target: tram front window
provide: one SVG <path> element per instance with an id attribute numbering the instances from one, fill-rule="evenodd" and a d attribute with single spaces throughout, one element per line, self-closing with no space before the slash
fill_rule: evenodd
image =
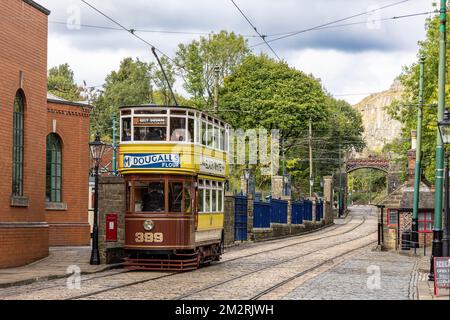
<path id="1" fill-rule="evenodd" d="M 165 212 L 164 189 L 164 182 L 137 182 L 135 188 L 135 211 L 140 212 Z"/>
<path id="2" fill-rule="evenodd" d="M 183 183 L 181 182 L 169 182 L 169 212 L 182 212 L 183 187 Z"/>
<path id="3" fill-rule="evenodd" d="M 166 139 L 166 127 L 136 127 L 135 125 L 134 132 L 134 141 L 165 141 Z"/>
<path id="4" fill-rule="evenodd" d="M 185 137 L 186 133 L 186 128 L 185 130 L 186 123 L 186 119 L 184 118 L 171 118 L 170 121 L 171 141 L 186 141 Z"/>

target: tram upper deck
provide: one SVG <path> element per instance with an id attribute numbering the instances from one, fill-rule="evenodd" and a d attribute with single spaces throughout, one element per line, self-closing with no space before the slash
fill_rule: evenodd
<path id="1" fill-rule="evenodd" d="M 138 106 L 124 106 L 120 108 L 120 148 L 119 171 L 123 174 L 160 173 L 181 174 L 199 174 L 199 175 L 225 178 L 228 174 L 228 147 L 230 126 L 226 123 L 201 111 L 188 107 L 173 107 L 154 105 L 140 105 Z"/>

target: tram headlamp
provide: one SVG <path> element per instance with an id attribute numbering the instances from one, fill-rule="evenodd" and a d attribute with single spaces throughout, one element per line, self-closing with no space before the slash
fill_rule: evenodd
<path id="1" fill-rule="evenodd" d="M 149 219 L 144 221 L 143 226 L 146 231 L 151 231 L 154 227 L 154 222 L 151 220 Z"/>

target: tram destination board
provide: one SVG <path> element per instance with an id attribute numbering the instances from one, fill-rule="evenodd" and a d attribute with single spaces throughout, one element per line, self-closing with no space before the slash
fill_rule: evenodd
<path id="1" fill-rule="evenodd" d="M 435 287 L 438 288 L 450 288 L 450 257 L 435 257 L 434 260 L 434 273 Z"/>

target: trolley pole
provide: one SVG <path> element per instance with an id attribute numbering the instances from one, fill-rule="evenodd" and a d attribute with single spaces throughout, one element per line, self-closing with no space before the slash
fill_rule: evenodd
<path id="1" fill-rule="evenodd" d="M 113 151 L 112 158 L 112 170 L 114 175 L 116 175 L 117 168 L 116 161 L 116 147 L 117 149 L 116 140 L 116 115 L 113 115 L 113 134 L 112 151 Z"/>
<path id="2" fill-rule="evenodd" d="M 411 236 L 413 248 L 415 249 L 419 247 L 418 228 L 418 219 L 419 197 L 420 193 L 421 171 L 421 140 L 422 136 L 423 100 L 424 72 L 424 65 L 425 57 L 421 55 L 420 60 L 420 69 L 419 92 L 419 100 L 417 121 L 417 125 L 416 134 L 417 134 L 415 167 L 414 186 L 413 210 L 412 225 L 412 234 Z"/>
<path id="3" fill-rule="evenodd" d="M 429 281 L 434 280 L 434 257 L 442 257 L 442 206 L 443 184 L 444 155 L 443 142 L 437 129 L 436 158 L 435 189 L 435 206 L 434 219 L 433 238 L 432 253 L 430 261 L 430 268 Z M 437 120 L 438 122 L 443 120 L 445 105 L 446 62 L 446 13 L 447 9 L 446 0 L 440 0 L 440 15 L 439 38 L 439 69 L 438 78 L 439 82 L 438 89 L 438 105 Z"/>

